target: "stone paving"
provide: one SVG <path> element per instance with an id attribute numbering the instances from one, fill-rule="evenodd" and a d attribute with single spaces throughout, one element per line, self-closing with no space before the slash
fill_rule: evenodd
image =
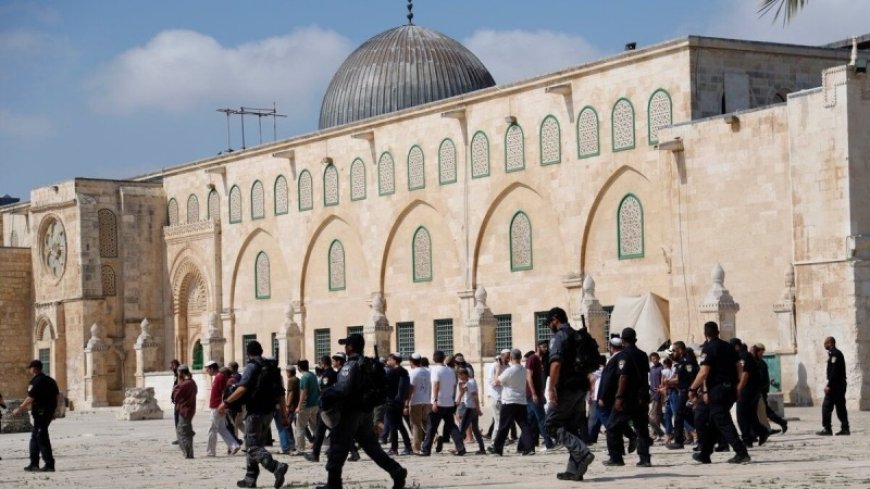
<path id="1" fill-rule="evenodd" d="M 731 487 L 776 488 L 870 487 L 870 442 L 867 437 L 870 412 L 850 412 L 852 437 L 817 437 L 813 433 L 820 428 L 820 408 L 788 408 L 787 416 L 794 418 L 786 435 L 774 435 L 764 447 L 751 450 L 752 464 L 735 466 L 724 463 L 731 454 L 714 454 L 712 465 L 698 465 L 691 460 L 689 451 L 669 451 L 662 447 L 653 447 L 653 468 L 635 468 L 636 456 L 627 457 L 628 466 L 620 468 L 607 468 L 601 465 L 604 447 L 600 444 L 594 448 L 596 459 L 583 482 L 556 481 L 554 474 L 562 469 L 566 455 L 564 451 L 527 457 L 511 454 L 504 457 L 468 455 L 460 459 L 445 453 L 428 458 L 400 457 L 400 461 L 409 471 L 409 488 L 526 488 L 541 484 L 549 488 L 588 487 L 640 487 L 653 484 L 671 488 Z M 129 422 L 116 420 L 117 409 L 101 409 L 88 412 L 70 412 L 51 426 L 51 434 L 57 465 L 57 473 L 27 473 L 22 470 L 28 462 L 28 434 L 0 434 L 0 487 L 21 487 L 156 488 L 160 487 L 217 488 L 233 487 L 244 471 L 244 457 L 220 455 L 216 458 L 205 458 L 208 413 L 200 411 L 195 418 L 195 460 L 184 460 L 178 448 L 170 444 L 174 437 L 170 412 L 163 420 Z M 345 468 L 345 487 L 356 489 L 391 487 L 388 476 L 364 456 L 362 462 L 348 463 Z M 310 488 L 326 480 L 323 464 L 314 464 L 297 457 L 278 455 L 279 460 L 291 463 L 285 487 Z M 259 480 L 260 487 L 272 487 L 274 478 L 265 472 Z M 219 451 L 224 448 L 219 440 Z"/>

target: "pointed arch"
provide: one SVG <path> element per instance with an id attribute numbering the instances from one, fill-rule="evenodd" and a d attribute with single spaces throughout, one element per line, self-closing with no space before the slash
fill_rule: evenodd
<path id="1" fill-rule="evenodd" d="M 621 97 L 614 103 L 611 116 L 612 140 L 612 150 L 615 152 L 635 149 L 635 113 L 633 105 L 629 99 Z"/>
<path id="2" fill-rule="evenodd" d="M 411 191 L 425 188 L 425 169 L 424 154 L 420 146 L 415 144 L 410 148 L 407 159 L 408 187 L 409 191 Z"/>
<path id="3" fill-rule="evenodd" d="M 116 276 L 112 267 L 108 265 L 102 265 L 101 270 L 101 285 L 103 296 L 116 296 Z"/>
<path id="4" fill-rule="evenodd" d="M 283 175 L 278 175 L 275 180 L 273 187 L 274 213 L 276 215 L 281 215 L 288 214 L 289 210 L 289 190 L 287 180 Z"/>
<path id="5" fill-rule="evenodd" d="M 490 154 L 489 141 L 487 136 L 482 130 L 478 130 L 472 137 L 470 146 L 471 160 L 471 170 L 472 178 L 481 178 L 490 176 Z"/>
<path id="6" fill-rule="evenodd" d="M 328 251 L 328 282 L 330 291 L 338 291 L 346 289 L 345 260 L 345 254 L 344 247 L 340 240 L 336 239 L 331 242 Z"/>
<path id="7" fill-rule="evenodd" d="M 618 256 L 619 260 L 626 259 L 643 258 L 644 252 L 643 207 L 638 197 L 632 193 L 628 193 L 621 199 L 617 209 L 617 236 Z"/>
<path id="8" fill-rule="evenodd" d="M 504 164 L 506 173 L 525 170 L 525 158 L 524 133 L 521 126 L 517 122 L 509 125 L 505 132 L 504 140 L 505 154 Z"/>
<path id="9" fill-rule="evenodd" d="M 557 164 L 561 162 L 561 128 L 558 119 L 552 115 L 548 115 L 543 120 L 540 126 L 539 135 L 540 163 L 543 166 L 553 164 Z"/>
<path id="10" fill-rule="evenodd" d="M 255 277 L 254 281 L 255 285 L 255 299 L 260 300 L 271 299 L 271 274 L 269 258 L 265 251 L 261 251 L 256 255 L 254 269 Z"/>
<path id="11" fill-rule="evenodd" d="M 265 199 L 264 186 L 260 180 L 255 180 L 251 188 L 251 216 L 252 220 L 264 219 L 265 215 Z"/>
<path id="12" fill-rule="evenodd" d="M 439 181 L 440 185 L 445 185 L 457 182 L 457 163 L 456 148 L 454 142 L 449 138 L 445 138 L 441 143 L 439 147 L 438 159 L 439 165 Z"/>
<path id="13" fill-rule="evenodd" d="M 339 182 L 338 171 L 334 164 L 330 163 L 325 168 L 323 174 L 323 190 L 324 188 L 323 202 L 324 206 L 334 206 L 339 204 Z"/>
<path id="14" fill-rule="evenodd" d="M 366 200 L 367 187 L 366 189 L 366 171 L 365 164 L 361 158 L 355 158 L 351 165 L 350 177 L 351 201 Z"/>
<path id="15" fill-rule="evenodd" d="M 208 219 L 213 220 L 220 220 L 220 198 L 218 193 L 216 189 L 212 189 L 209 193 L 207 203 L 207 215 Z"/>
<path id="16" fill-rule="evenodd" d="M 310 172 L 306 169 L 299 174 L 297 187 L 298 195 L 298 211 L 307 211 L 313 209 L 313 181 Z"/>
<path id="17" fill-rule="evenodd" d="M 198 222 L 199 220 L 199 204 L 198 197 L 194 194 L 190 194 L 187 201 L 186 218 L 188 224 Z"/>
<path id="18" fill-rule="evenodd" d="M 413 282 L 424 282 L 431 281 L 433 276 L 433 265 L 432 267 L 433 254 L 431 236 L 427 229 L 423 226 L 419 226 L 414 233 L 412 240 L 412 260 Z"/>
<path id="19" fill-rule="evenodd" d="M 383 152 L 378 161 L 378 171 L 379 195 L 383 196 L 387 195 L 391 195 L 395 193 L 395 162 L 392 156 L 389 152 Z"/>
<path id="20" fill-rule="evenodd" d="M 118 256 L 117 223 L 117 219 L 115 213 L 108 209 L 99 209 L 98 214 L 99 239 L 100 257 L 110 258 L 114 258 Z"/>
<path id="21" fill-rule="evenodd" d="M 516 271 L 531 270 L 533 267 L 532 228 L 530 219 L 526 213 L 521 210 L 515 213 L 511 220 L 509 228 L 510 262 L 511 271 Z"/>
<path id="22" fill-rule="evenodd" d="M 651 146 L 659 142 L 658 135 L 658 131 L 662 128 L 672 125 L 673 119 L 673 113 L 672 100 L 670 94 L 661 87 L 653 92 L 649 99 L 647 111 L 648 133 L 648 141 Z"/>
<path id="23" fill-rule="evenodd" d="M 178 203 L 174 197 L 169 200 L 167 207 L 168 221 L 168 226 L 174 226 L 179 224 L 179 214 Z"/>
<path id="24" fill-rule="evenodd" d="M 230 190 L 229 195 L 229 224 L 240 223 L 242 220 L 242 200 L 240 188 L 235 184 Z"/>
<path id="25" fill-rule="evenodd" d="M 591 106 L 586 106 L 580 112 L 577 119 L 576 129 L 577 133 L 577 149 L 578 159 L 593 157 L 600 155 L 600 138 L 599 117 L 597 111 Z"/>

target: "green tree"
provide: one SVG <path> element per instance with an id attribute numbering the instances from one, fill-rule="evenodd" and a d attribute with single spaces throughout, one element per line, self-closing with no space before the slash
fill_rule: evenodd
<path id="1" fill-rule="evenodd" d="M 762 0 L 758 11 L 761 16 L 774 12 L 774 21 L 782 15 L 784 26 L 790 22 L 798 12 L 807 4 L 809 0 Z"/>

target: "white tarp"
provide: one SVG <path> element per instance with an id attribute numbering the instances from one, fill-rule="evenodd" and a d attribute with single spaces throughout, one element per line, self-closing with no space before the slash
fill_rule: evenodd
<path id="1" fill-rule="evenodd" d="M 631 327 L 636 330 L 638 339 L 637 344 L 638 348 L 649 353 L 657 350 L 670 337 L 668 321 L 662 313 L 659 303 L 666 304 L 664 299 L 649 292 L 640 296 L 624 296 L 617 299 L 612 312 L 610 322 L 610 334 L 618 334 L 626 327 Z"/>

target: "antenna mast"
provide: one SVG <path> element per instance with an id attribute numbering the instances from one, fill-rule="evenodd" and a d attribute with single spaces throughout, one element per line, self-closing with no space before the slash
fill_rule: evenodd
<path id="1" fill-rule="evenodd" d="M 278 113 L 274 101 L 272 109 L 245 107 L 243 106 L 238 109 L 228 108 L 217 109 L 217 111 L 226 114 L 227 124 L 227 147 L 226 152 L 229 153 L 234 151 L 231 144 L 230 116 L 239 116 L 241 129 L 242 150 L 246 149 L 246 138 L 244 120 L 245 116 L 256 116 L 258 120 L 259 136 L 259 144 L 263 144 L 262 133 L 262 117 L 271 117 L 273 121 L 273 141 L 277 139 L 277 118 L 281 117 L 284 118 L 288 116 Z"/>

